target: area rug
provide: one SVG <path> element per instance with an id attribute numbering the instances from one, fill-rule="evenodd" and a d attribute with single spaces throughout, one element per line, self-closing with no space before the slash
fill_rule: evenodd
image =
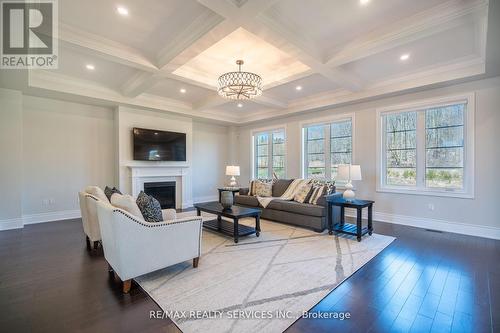
<path id="1" fill-rule="evenodd" d="M 238 244 L 233 243 L 233 239 L 210 231 L 203 231 L 203 249 L 198 268 L 192 268 L 191 262 L 182 263 L 135 279 L 139 284 L 157 303 L 163 310 L 161 318 L 167 314 L 183 332 L 281 332 L 288 327 L 306 311 L 310 309 L 338 285 L 374 257 L 393 241 L 393 237 L 375 234 L 363 237 L 362 242 L 357 242 L 355 237 L 343 236 L 331 236 L 326 232 L 319 234 L 309 230 L 269 221 L 261 220 L 261 234 L 259 238 L 254 235 L 241 238 Z M 242 224 L 254 225 L 254 219 L 243 219 Z M 207 214 L 203 217 L 213 218 Z"/>

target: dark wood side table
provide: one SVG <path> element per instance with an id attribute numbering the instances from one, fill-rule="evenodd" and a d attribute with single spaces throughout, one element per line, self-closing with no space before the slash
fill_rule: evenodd
<path id="1" fill-rule="evenodd" d="M 361 237 L 367 233 L 372 236 L 373 228 L 373 223 L 372 209 L 374 201 L 368 200 L 355 199 L 351 201 L 347 201 L 342 197 L 326 197 L 327 207 L 327 216 L 330 236 L 334 232 L 347 234 L 357 236 L 358 242 L 361 241 Z M 345 223 L 345 208 L 355 208 L 357 212 L 356 224 Z M 340 219 L 340 223 L 333 224 L 332 213 L 332 206 L 339 206 L 341 210 Z M 368 223 L 367 227 L 362 227 L 362 208 L 368 208 Z"/>
<path id="2" fill-rule="evenodd" d="M 233 200 L 236 193 L 239 193 L 240 189 L 239 187 L 221 187 L 223 188 L 218 188 L 218 195 L 219 199 L 218 202 L 221 202 L 221 198 L 222 192 L 227 191 L 232 192 L 233 196 Z"/>

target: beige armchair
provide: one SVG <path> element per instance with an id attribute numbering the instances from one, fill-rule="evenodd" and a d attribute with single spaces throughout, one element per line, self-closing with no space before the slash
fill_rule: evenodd
<path id="1" fill-rule="evenodd" d="M 96 186 L 89 186 L 85 188 L 85 190 L 79 193 L 79 201 L 83 227 L 86 238 L 87 250 L 91 251 L 92 247 L 97 250 L 101 237 L 97 212 L 97 202 L 102 201 L 108 204 L 108 201 L 103 191 Z"/>
<path id="2" fill-rule="evenodd" d="M 197 268 L 201 251 L 202 227 L 202 218 L 197 216 L 175 219 L 175 210 L 164 211 L 164 217 L 174 218 L 162 222 L 152 223 L 146 221 L 140 216 L 135 216 L 122 209 L 114 207 L 109 204 L 97 201 L 97 209 L 104 256 L 110 267 L 123 283 L 123 293 L 129 293 L 132 278 L 189 260 L 193 260 L 193 266 Z"/>

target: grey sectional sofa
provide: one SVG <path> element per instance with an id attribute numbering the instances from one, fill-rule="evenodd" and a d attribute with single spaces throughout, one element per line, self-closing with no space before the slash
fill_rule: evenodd
<path id="1" fill-rule="evenodd" d="M 312 229 L 320 233 L 328 227 L 326 217 L 326 201 L 325 196 L 321 197 L 317 205 L 306 203 L 301 203 L 294 201 L 288 201 L 276 199 L 271 202 L 266 208 L 261 207 L 255 196 L 248 196 L 249 189 L 244 187 L 234 199 L 236 204 L 240 206 L 251 207 L 258 207 L 262 209 L 262 213 L 261 217 L 265 219 L 299 226 Z M 273 184 L 272 193 L 272 197 L 280 197 L 286 190 L 293 180 L 288 180 L 280 179 Z M 333 223 L 340 222 L 340 207 L 333 207 L 332 211 Z M 336 192 L 330 195 L 341 196 L 341 193 Z"/>

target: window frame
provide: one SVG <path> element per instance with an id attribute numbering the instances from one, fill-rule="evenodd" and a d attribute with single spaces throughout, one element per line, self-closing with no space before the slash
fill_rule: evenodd
<path id="1" fill-rule="evenodd" d="M 337 115 L 314 119 L 311 121 L 300 122 L 301 138 L 301 168 L 300 173 L 302 178 L 307 178 L 307 156 L 306 133 L 306 128 L 314 126 L 324 126 L 328 125 L 330 127 L 332 123 L 350 120 L 351 122 L 351 164 L 355 163 L 355 113 L 344 113 Z M 330 131 L 325 131 L 325 145 L 324 149 L 325 165 L 325 179 L 331 179 L 331 135 Z M 343 189 L 347 181 L 341 181 L 335 180 L 337 189 Z"/>
<path id="2" fill-rule="evenodd" d="M 273 167 L 273 150 L 272 135 L 273 133 L 282 131 L 284 134 L 284 158 L 285 162 L 284 167 L 284 177 L 287 178 L 287 166 L 288 162 L 287 157 L 287 136 L 286 125 L 280 126 L 275 126 L 256 129 L 251 131 L 251 148 L 252 153 L 251 164 L 251 169 L 252 175 L 251 179 L 258 179 L 257 170 L 257 154 L 256 145 L 257 135 L 262 134 L 269 134 L 268 151 L 268 167 L 269 179 L 273 178 L 272 177 Z"/>
<path id="3" fill-rule="evenodd" d="M 468 94 L 454 95 L 422 100 L 409 103 L 380 108 L 376 109 L 377 116 L 376 159 L 376 191 L 380 192 L 436 196 L 474 199 L 474 134 L 475 126 L 474 122 L 475 106 L 475 96 L 473 92 Z M 466 103 L 464 118 L 464 136 L 463 140 L 464 144 L 464 160 L 463 189 L 426 187 L 426 141 L 425 110 L 433 108 L 464 103 Z M 389 185 L 386 184 L 386 138 L 384 124 L 384 115 L 404 112 L 417 112 L 416 145 L 416 169 L 417 177 L 415 186 Z"/>

